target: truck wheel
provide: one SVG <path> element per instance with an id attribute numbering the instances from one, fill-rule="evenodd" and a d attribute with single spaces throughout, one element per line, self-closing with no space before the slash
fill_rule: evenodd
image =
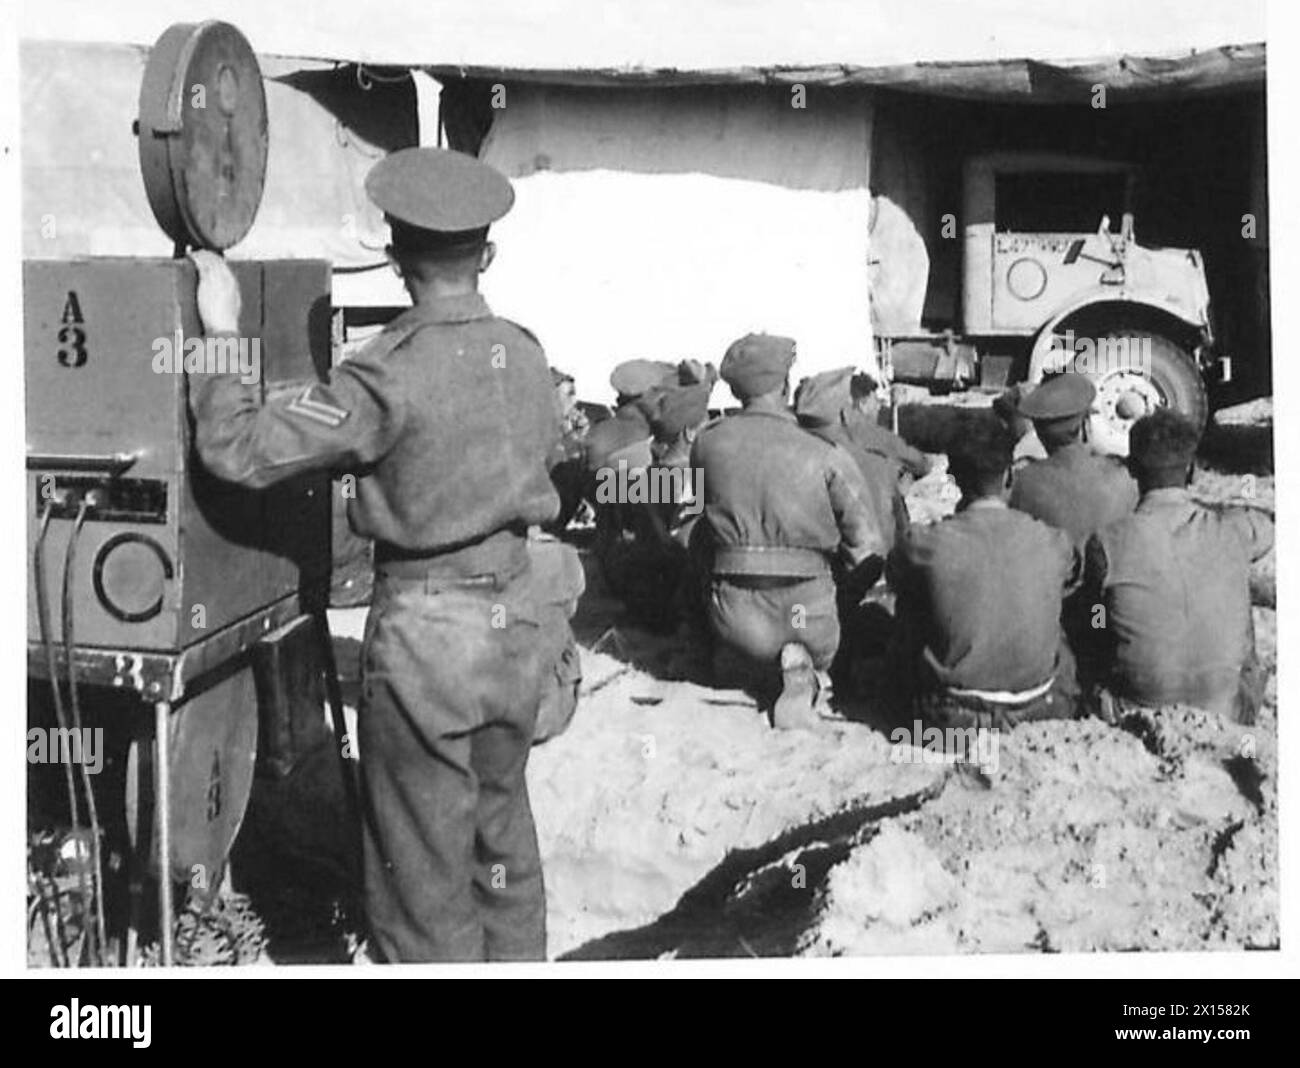
<path id="1" fill-rule="evenodd" d="M 1192 420 L 1200 430 L 1208 418 L 1208 401 L 1205 385 L 1191 354 L 1171 338 L 1157 334 L 1133 330 L 1098 335 L 1093 353 L 1084 352 L 1075 358 L 1070 370 L 1089 376 L 1097 390 L 1089 425 L 1091 443 L 1101 451 L 1120 456 L 1127 456 L 1129 430 L 1137 419 L 1160 407 L 1172 407 Z"/>

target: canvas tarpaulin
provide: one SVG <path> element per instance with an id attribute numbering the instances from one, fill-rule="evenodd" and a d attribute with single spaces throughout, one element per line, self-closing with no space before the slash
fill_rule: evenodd
<path id="1" fill-rule="evenodd" d="M 864 93 L 844 93 L 810 99 L 805 108 L 793 107 L 789 90 L 738 89 L 606 91 L 510 86 L 505 109 L 498 111 L 481 156 L 515 180 L 517 205 L 493 230 L 501 250 L 484 284 L 494 308 L 536 330 L 553 363 L 574 374 L 581 397 L 609 399 L 608 373 L 617 362 L 634 357 L 720 359 L 727 343 L 750 330 L 787 334 L 799 342 L 795 375 L 873 359 L 867 294 L 871 105 Z"/>
<path id="2" fill-rule="evenodd" d="M 23 256 L 44 259 L 84 256 L 164 256 L 172 254 L 171 242 L 157 224 L 147 202 L 133 129 L 147 50 L 134 47 L 25 42 L 21 46 L 22 120 Z M 415 96 L 410 80 L 359 85 L 353 68 L 260 56 L 267 101 L 270 144 L 265 190 L 257 217 L 249 235 L 230 252 L 236 258 L 325 258 L 338 268 L 355 269 L 383 262 L 387 231 L 382 216 L 366 199 L 362 183 L 369 167 L 389 150 L 418 142 Z M 336 274 L 335 303 L 399 302 L 403 292 L 389 270 Z"/>
<path id="3" fill-rule="evenodd" d="M 444 64 L 461 69 L 548 70 L 571 78 L 575 72 L 728 74 L 759 81 L 779 67 L 866 75 L 912 64 L 961 64 L 1003 60 L 1024 84 L 1031 80 L 1026 56 L 1068 69 L 1072 57 L 1151 57 L 1264 40 L 1264 0 L 1097 0 L 1076 4 L 1021 0 L 951 0 L 940 4 L 903 0 L 707 0 L 668 0 L 619 4 L 591 0 L 448 0 L 418 4 L 407 0 L 315 0 L 309 17 L 264 0 L 208 0 L 197 10 L 179 10 L 175 0 L 133 0 L 128 4 L 88 4 L 83 0 L 42 0 L 21 5 L 21 36 L 151 44 L 170 21 L 199 17 L 225 19 L 242 28 L 259 52 L 391 64 Z M 965 71 L 941 68 L 920 77 L 973 74 L 998 80 L 1003 70 Z"/>

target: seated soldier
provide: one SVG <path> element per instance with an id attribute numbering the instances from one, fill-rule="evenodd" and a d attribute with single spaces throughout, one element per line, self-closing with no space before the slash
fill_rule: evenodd
<path id="1" fill-rule="evenodd" d="M 1253 723 L 1262 694 L 1263 674 L 1257 665 L 1249 589 L 1250 566 L 1273 546 L 1274 523 L 1267 514 L 1253 507 L 1208 507 L 1192 499 L 1189 489 L 1199 437 L 1196 427 L 1176 411 L 1162 408 L 1136 421 L 1130 431 L 1130 461 L 1143 495 L 1135 512 L 1097 532 L 1087 544 L 1085 586 L 1104 609 L 1098 633 L 1108 664 L 1101 699 L 1103 715 L 1114 716 L 1114 697 L 1147 705 L 1186 703 Z"/>
<path id="2" fill-rule="evenodd" d="M 853 401 L 852 384 L 855 374 L 853 368 L 846 367 L 803 378 L 794 395 L 794 410 L 800 425 L 821 439 L 840 446 L 848 451 L 862 472 L 871 491 L 871 498 L 889 550 L 908 525 L 908 515 L 899 483 L 900 461 L 892 456 L 863 447 L 849 431 L 848 425 L 854 422 L 861 410 Z M 903 442 L 903 449 L 917 452 Z"/>
<path id="3" fill-rule="evenodd" d="M 593 551 L 608 589 L 615 597 L 622 597 L 625 591 L 622 581 L 625 574 L 619 559 L 619 545 L 628 534 L 632 517 L 622 503 L 597 501 L 597 482 L 607 470 L 617 470 L 621 462 L 631 470 L 645 469 L 651 463 L 649 414 L 660 386 L 674 369 L 668 364 L 645 360 L 632 360 L 619 364 L 611 375 L 610 381 L 617 394 L 617 407 L 613 417 L 593 424 L 586 434 L 586 499 L 592 503 L 596 526 Z"/>
<path id="4" fill-rule="evenodd" d="M 1035 432 L 1047 452 L 1047 459 L 1030 461 L 1015 474 L 1009 505 L 1066 532 L 1080 549 L 1093 532 L 1132 512 L 1138 501 L 1138 486 L 1119 459 L 1096 452 L 1087 442 L 1088 415 L 1097 392 L 1093 384 L 1082 374 L 1064 373 L 1045 380 L 1020 400 L 1017 414 L 1032 421 Z"/>
<path id="5" fill-rule="evenodd" d="M 777 727 L 816 725 L 817 672 L 827 669 L 835 655 L 840 636 L 832 562 L 838 555 L 848 572 L 866 589 L 879 576 L 885 542 L 863 476 L 847 452 L 802 430 L 786 405 L 795 345 L 790 338 L 751 334 L 731 345 L 720 371 L 743 406 L 742 411 L 708 425 L 696 439 L 690 463 L 703 485 L 703 514 L 691 546 L 710 582 L 705 615 L 715 642 L 715 672 L 757 691 L 761 700 L 781 685 L 772 713 Z"/>
<path id="6" fill-rule="evenodd" d="M 1030 421 L 1048 457 L 1029 461 L 1015 473 L 1009 505 L 1067 533 L 1081 553 L 1090 534 L 1131 513 L 1138 503 L 1138 485 L 1119 459 L 1096 452 L 1087 442 L 1088 416 L 1097 391 L 1088 378 L 1076 373 L 1064 373 L 1048 378 L 1036 387 L 1019 395 L 1017 415 Z M 1097 646 L 1092 633 L 1092 601 L 1079 589 L 1065 601 L 1062 620 L 1068 640 L 1076 658 L 1081 683 L 1089 687 L 1100 669 L 1096 659 Z"/>
<path id="7" fill-rule="evenodd" d="M 872 512 L 884 539 L 884 554 L 888 554 L 910 524 L 901 488 L 898 461 L 881 453 L 862 448 L 848 433 L 846 422 L 853 418 L 851 388 L 854 369 L 850 367 L 819 373 L 802 380 L 795 394 L 794 411 L 801 425 L 812 434 L 847 451 L 861 470 L 868 488 Z M 865 657 L 883 655 L 891 630 L 889 613 L 878 601 L 884 590 L 883 585 L 867 591 L 837 575 L 837 599 L 842 638 L 832 674 L 838 686 L 854 680 L 854 665 L 863 665 Z"/>
<path id="8" fill-rule="evenodd" d="M 704 383 L 659 390 L 649 413 L 652 462 L 646 467 L 647 481 L 635 499 L 623 503 L 621 510 L 625 523 L 617 538 L 606 543 L 604 567 L 611 573 L 631 618 L 656 630 L 671 631 L 683 616 L 690 530 L 701 508 L 694 498 L 697 482 L 689 466 L 691 445 L 708 415 L 707 403 L 712 384 Z"/>
<path id="9" fill-rule="evenodd" d="M 1009 431 L 990 414 L 971 423 L 970 430 L 949 449 L 949 469 L 963 495 L 955 515 L 932 525 L 913 525 L 891 555 L 886 575 L 897 594 L 898 663 L 910 712 L 940 727 L 1008 727 L 1027 719 L 1073 717 L 1078 699 L 1073 660 L 1060 632 L 1061 599 L 1078 583 L 1079 557 L 1066 534 L 1007 507 L 1013 442 Z"/>
<path id="10" fill-rule="evenodd" d="M 712 365 L 689 359 L 675 365 L 664 362 L 639 359 L 620 363 L 612 372 L 610 381 L 618 396 L 618 406 L 613 417 L 593 424 L 586 434 L 585 457 L 585 497 L 593 506 L 596 523 L 594 552 L 611 593 L 622 598 L 627 591 L 622 581 L 627 571 L 619 564 L 620 542 L 631 535 L 635 518 L 622 503 L 599 503 L 595 488 L 601 476 L 625 463 L 629 471 L 639 471 L 649 468 L 653 462 L 650 417 L 662 392 L 680 385 L 703 385 L 706 395 L 716 381 L 717 371 Z"/>
<path id="11" fill-rule="evenodd" d="M 577 401 L 573 376 L 551 367 L 551 374 L 557 413 L 562 435 L 547 460 L 547 467 L 561 503 L 557 518 L 546 526 L 546 530 L 557 534 L 563 532 L 579 510 L 586 488 L 586 472 L 584 459 L 589 421 Z"/>
<path id="12" fill-rule="evenodd" d="M 892 462 L 900 479 L 920 479 L 930 471 L 930 464 L 925 454 L 909 444 L 901 437 L 881 424 L 879 390 L 877 380 L 867 373 L 854 373 L 850 382 L 852 405 L 843 422 L 849 435 L 862 449 L 881 455 Z"/>
<path id="13" fill-rule="evenodd" d="M 661 361 L 638 359 L 619 363 L 611 374 L 610 381 L 617 395 L 615 412 L 611 418 L 594 423 L 586 432 L 586 464 L 589 475 L 609 464 L 612 454 L 626 455 L 623 450 L 638 450 L 641 445 L 647 445 L 652 435 L 649 424 L 649 415 L 659 391 L 680 386 L 707 384 L 710 390 L 718 377 L 714 365 L 687 358 L 676 365 Z"/>
<path id="14" fill-rule="evenodd" d="M 619 364 L 610 375 L 610 382 L 617 395 L 615 412 L 612 417 L 595 423 L 588 429 L 586 437 L 586 461 L 589 474 L 607 465 L 611 454 L 642 444 L 648 445 L 651 434 L 648 421 L 648 406 L 654 394 L 676 370 L 669 364 L 646 360 L 631 360 Z"/>

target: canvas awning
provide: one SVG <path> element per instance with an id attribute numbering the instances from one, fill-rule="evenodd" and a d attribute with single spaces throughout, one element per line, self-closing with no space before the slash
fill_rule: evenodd
<path id="1" fill-rule="evenodd" d="M 920 0 L 667 0 L 613 5 L 596 0 L 441 0 L 421 4 L 403 0 L 315 0 L 308 14 L 292 14 L 264 0 L 207 0 L 197 9 L 178 12 L 175 0 L 136 0 L 126 5 L 88 5 L 82 0 L 46 0 L 22 5 L 18 32 L 22 37 L 151 45 L 169 22 L 202 18 L 224 19 L 239 26 L 259 53 L 372 63 L 487 71 L 612 73 L 618 79 L 676 74 L 763 79 L 782 69 L 866 79 L 908 77 L 934 85 L 955 78 L 969 85 L 1030 85 L 1037 76 L 1026 57 L 1068 70 L 1080 65 L 1069 57 L 1155 57 L 1154 63 L 1266 40 L 1265 0 L 1091 0 L 1086 4 L 1051 4 L 1036 0 L 966 0 L 937 3 Z M 1146 60 L 1134 60 L 1138 76 L 1149 70 Z"/>
<path id="2" fill-rule="evenodd" d="M 684 87 L 714 85 L 804 85 L 822 88 L 885 87 L 977 100 L 1021 100 L 1038 103 L 1057 103 L 1088 98 L 1093 86 L 1101 84 L 1117 99 L 1155 100 L 1180 95 L 1261 86 L 1265 76 L 1265 44 L 1255 43 L 1159 56 L 1121 55 L 1071 61 L 1050 62 L 1023 58 L 964 62 L 920 62 L 874 67 L 843 64 L 797 65 L 700 70 L 668 68 L 543 69 L 435 64 L 425 70 L 442 80 L 458 79 L 574 86 L 631 86 Z"/>

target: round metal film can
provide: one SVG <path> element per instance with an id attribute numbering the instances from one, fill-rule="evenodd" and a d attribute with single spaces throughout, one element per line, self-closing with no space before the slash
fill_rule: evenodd
<path id="1" fill-rule="evenodd" d="M 148 200 L 158 223 L 178 245 L 223 251 L 243 239 L 254 222 L 263 190 L 268 148 L 266 99 L 260 70 L 249 42 L 236 28 L 225 22 L 211 21 L 173 25 L 160 36 L 149 57 L 140 91 L 138 133 L 140 163 Z"/>

